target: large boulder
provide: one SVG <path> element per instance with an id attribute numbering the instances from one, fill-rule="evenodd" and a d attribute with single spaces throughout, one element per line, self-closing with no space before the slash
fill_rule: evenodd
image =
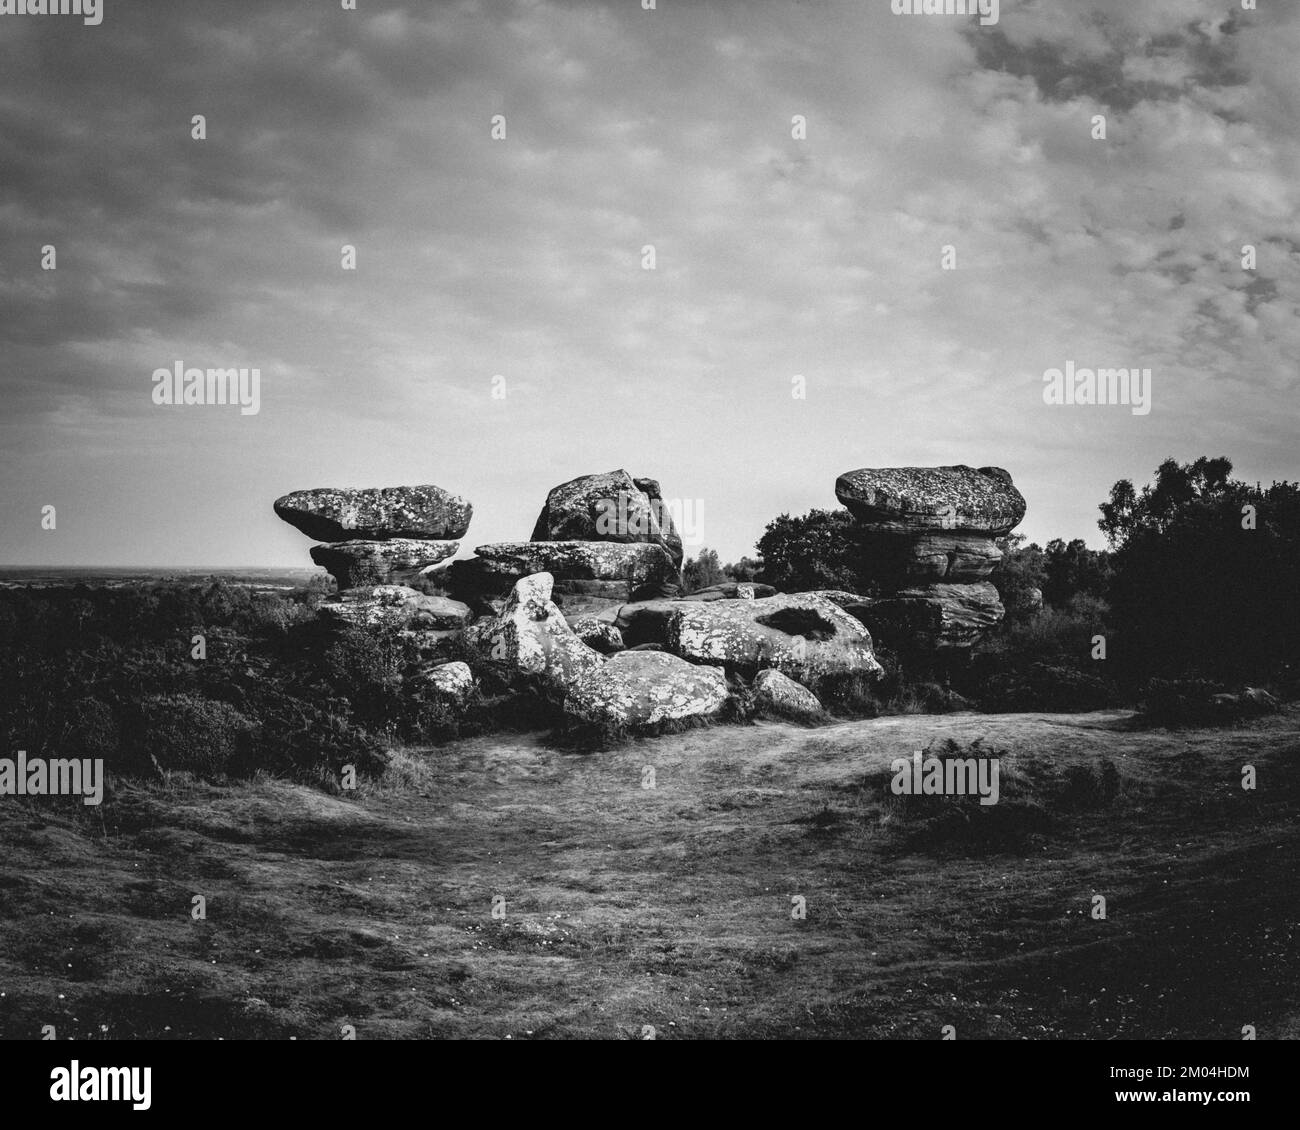
<path id="1" fill-rule="evenodd" d="M 716 668 L 696 666 L 672 655 L 651 651 L 626 651 L 615 655 L 576 681 L 570 688 L 564 702 L 564 712 L 583 722 L 634 729 L 691 717 L 711 717 L 721 710 L 729 695 L 725 674 Z"/>
<path id="2" fill-rule="evenodd" d="M 383 540 L 402 538 L 441 541 L 456 541 L 466 534 L 472 515 L 472 506 L 468 501 L 433 484 L 379 488 L 344 489 L 318 488 L 293 492 L 276 500 L 274 510 L 281 519 L 318 541 Z"/>
<path id="3" fill-rule="evenodd" d="M 740 582 L 730 581 L 702 588 L 679 599 L 690 601 L 711 601 L 723 599 L 752 598 L 762 598 L 776 595 L 777 591 L 773 586 L 755 582 Z"/>
<path id="4" fill-rule="evenodd" d="M 666 550 L 675 569 L 680 568 L 683 555 L 682 543 L 662 498 L 657 480 L 642 478 L 635 480 L 622 469 L 610 472 L 583 476 L 552 488 L 532 532 L 532 540 L 542 542 L 584 541 L 658 544 Z"/>
<path id="5" fill-rule="evenodd" d="M 518 581 L 499 615 L 474 622 L 465 632 L 465 644 L 481 665 L 494 669 L 510 681 L 534 690 L 555 701 L 561 701 L 576 680 L 605 662 L 605 658 L 582 641 L 573 631 L 551 598 L 553 579 L 549 573 L 541 572 Z"/>
<path id="6" fill-rule="evenodd" d="M 803 721 L 820 720 L 824 715 L 822 704 L 812 692 L 779 671 L 771 668 L 759 671 L 752 684 L 755 708 L 758 712 Z"/>
<path id="7" fill-rule="evenodd" d="M 366 585 L 402 584 L 428 573 L 457 552 L 459 542 L 401 538 L 389 540 L 355 540 L 315 546 L 310 551 L 313 562 L 327 570 L 335 579 L 340 591 Z"/>
<path id="8" fill-rule="evenodd" d="M 545 571 L 558 581 L 621 582 L 627 586 L 627 597 L 643 586 L 674 581 L 678 578 L 677 568 L 666 549 L 657 544 L 570 540 L 497 543 L 476 547 L 477 561 L 472 564 L 486 588 Z"/>
<path id="9" fill-rule="evenodd" d="M 872 530 L 911 533 L 939 530 L 981 533 L 989 537 L 1004 536 L 1023 519 L 1027 504 L 1004 469 L 993 467 L 976 469 L 963 465 L 934 467 L 866 468 L 839 475 L 835 486 L 836 496 L 860 523 Z"/>
<path id="10" fill-rule="evenodd" d="M 463 628 L 471 620 L 471 610 L 463 603 L 447 598 L 424 594 L 405 586 L 395 585 L 380 585 L 367 588 L 350 589 L 321 604 L 318 615 L 337 626 L 374 627 L 383 624 L 404 630 L 427 631 L 452 631 Z"/>
<path id="11" fill-rule="evenodd" d="M 1006 615 L 997 590 L 989 581 L 971 584 L 940 584 L 904 590 L 873 603 L 862 614 L 864 621 L 883 645 L 899 650 L 940 650 L 970 647 Z"/>
<path id="12" fill-rule="evenodd" d="M 475 684 L 472 672 L 468 665 L 460 660 L 435 666 L 421 672 L 414 681 L 430 698 L 461 710 L 465 707 L 473 693 Z"/>
<path id="13" fill-rule="evenodd" d="M 785 594 L 761 599 L 702 602 L 679 602 L 667 626 L 667 650 L 696 663 L 719 665 L 751 677 L 764 668 L 773 668 L 814 690 L 828 678 L 849 675 L 878 676 L 882 670 L 875 657 L 871 636 L 864 624 L 828 600 L 814 594 Z"/>

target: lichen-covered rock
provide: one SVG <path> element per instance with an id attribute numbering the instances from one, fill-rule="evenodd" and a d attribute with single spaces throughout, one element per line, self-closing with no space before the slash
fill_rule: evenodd
<path id="1" fill-rule="evenodd" d="M 696 666 L 672 655 L 653 651 L 625 651 L 616 655 L 574 683 L 564 701 L 564 712 L 583 722 L 634 729 L 691 717 L 711 717 L 721 710 L 729 694 L 724 674 L 716 668 Z"/>
<path id="2" fill-rule="evenodd" d="M 327 570 L 335 579 L 340 591 L 367 585 L 403 584 L 429 572 L 456 553 L 459 547 L 459 542 L 401 538 L 384 541 L 358 539 L 337 543 L 314 546 L 310 552 L 313 561 Z"/>
<path id="3" fill-rule="evenodd" d="M 820 719 L 824 713 L 821 702 L 810 690 L 775 669 L 766 669 L 759 672 L 752 685 L 755 707 L 759 712 L 808 721 Z"/>
<path id="4" fill-rule="evenodd" d="M 671 515 L 662 499 L 657 481 L 646 478 L 634 479 L 622 469 L 610 472 L 583 476 L 552 488 L 531 536 L 533 541 L 598 541 L 659 544 L 667 551 L 675 569 L 680 567 L 683 554 L 681 539 L 674 526 Z"/>
<path id="5" fill-rule="evenodd" d="M 592 616 L 583 616 L 573 621 L 571 626 L 578 638 L 598 652 L 608 655 L 624 650 L 625 644 L 620 630 L 611 623 L 601 621 Z"/>
<path id="6" fill-rule="evenodd" d="M 777 590 L 772 586 L 755 582 L 723 582 L 694 592 L 679 599 L 691 601 L 710 601 L 724 599 L 737 599 L 760 598 L 776 595 Z"/>
<path id="7" fill-rule="evenodd" d="M 770 667 L 813 689 L 828 678 L 853 674 L 876 678 L 881 672 L 867 627 L 833 603 L 814 594 L 785 594 L 756 600 L 726 600 L 702 603 L 680 602 L 668 623 L 666 644 L 670 652 L 697 663 L 720 665 L 748 676 Z"/>
<path id="8" fill-rule="evenodd" d="M 326 542 L 404 538 L 441 541 L 456 541 L 466 534 L 472 515 L 472 504 L 436 485 L 422 485 L 356 489 L 318 488 L 293 492 L 275 501 L 274 510 L 280 518 L 314 539 Z"/>
<path id="9" fill-rule="evenodd" d="M 677 569 L 668 553 L 662 546 L 643 542 L 629 544 L 610 541 L 534 541 L 497 543 L 477 547 L 476 569 L 486 581 L 503 581 L 545 572 L 562 581 L 614 581 L 627 583 L 629 594 L 644 585 L 678 580 Z"/>
<path id="10" fill-rule="evenodd" d="M 972 584 L 941 584 L 904 590 L 875 602 L 862 613 L 872 633 L 886 646 L 903 651 L 914 649 L 939 650 L 970 647 L 1004 618 L 1005 611 L 996 588 L 988 581 Z"/>
<path id="11" fill-rule="evenodd" d="M 384 624 L 401 629 L 420 630 L 452 630 L 462 628 L 471 620 L 471 610 L 463 603 L 443 597 L 428 595 L 402 585 L 380 585 L 367 588 L 351 589 L 320 605 L 319 616 L 338 625 L 372 627 Z"/>
<path id="12" fill-rule="evenodd" d="M 867 468 L 841 474 L 835 483 L 836 496 L 861 524 L 875 531 L 914 532 L 932 530 L 979 532 L 993 538 L 1007 533 L 1024 518 L 1026 502 L 1004 469 L 992 467 L 976 469 L 963 465 L 935 467 Z"/>
<path id="13" fill-rule="evenodd" d="M 433 698 L 454 706 L 463 708 L 470 698 L 474 690 L 474 678 L 470 667 L 463 662 L 455 661 L 433 667 L 421 672 L 415 679 L 416 684 Z"/>
<path id="14" fill-rule="evenodd" d="M 606 662 L 604 657 L 579 639 L 550 598 L 553 580 L 549 573 L 541 572 L 518 581 L 499 615 L 475 622 L 465 631 L 465 643 L 480 664 L 494 669 L 508 678 L 555 701 L 562 701 L 570 686 L 580 677 Z"/>

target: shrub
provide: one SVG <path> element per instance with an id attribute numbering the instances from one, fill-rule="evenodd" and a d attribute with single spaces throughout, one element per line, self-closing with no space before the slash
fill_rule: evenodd
<path id="1" fill-rule="evenodd" d="M 137 748 L 160 770 L 182 770 L 206 777 L 223 775 L 236 770 L 250 768 L 255 745 L 256 725 L 228 703 L 191 694 L 149 696 L 139 706 L 139 728 L 132 736 Z"/>

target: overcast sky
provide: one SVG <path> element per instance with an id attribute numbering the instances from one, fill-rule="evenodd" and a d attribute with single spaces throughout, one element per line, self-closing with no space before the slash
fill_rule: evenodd
<path id="1" fill-rule="evenodd" d="M 249 3 L 107 1 L 99 27 L 65 15 L 0 17 L 0 564 L 308 565 L 309 540 L 274 517 L 271 501 L 294 488 L 435 483 L 472 499 L 476 513 L 463 546 L 527 538 L 550 486 L 611 468 L 660 479 L 666 498 L 697 500 L 698 538 L 730 560 L 747 552 L 774 515 L 833 506 L 836 474 L 859 467 L 961 463 L 1007 467 L 1029 504 L 1022 530 L 1037 540 L 1081 536 L 1100 546 L 1096 509 L 1118 477 L 1145 481 L 1163 458 L 1226 454 L 1246 479 L 1300 478 L 1296 438 L 1300 276 L 1300 27 L 1295 4 L 1264 0 L 1250 13 L 1236 0 L 1003 0 L 996 26 L 957 16 L 894 16 L 887 0 L 657 0 L 466 0 L 456 3 L 308 0 Z M 153 404 L 153 370 L 176 364 L 261 368 L 261 410 Z M 1067 364 L 1151 368 L 1152 408 L 1044 405 L 1043 372 Z M 1242 244 L 1258 247 L 1258 270 L 1242 270 Z M 341 270 L 341 245 L 357 247 L 357 270 Z M 44 505 L 57 506 L 57 530 L 40 529 Z M 192 115 L 206 116 L 207 140 L 191 139 Z M 57 247 L 57 270 L 40 269 L 45 244 Z M 941 270 L 944 245 L 956 248 L 956 271 Z M 1106 140 L 1093 139 L 1093 115 L 1106 114 Z M 806 117 L 807 139 L 792 138 L 793 116 Z M 792 398 L 792 376 L 806 378 L 806 400 Z"/>

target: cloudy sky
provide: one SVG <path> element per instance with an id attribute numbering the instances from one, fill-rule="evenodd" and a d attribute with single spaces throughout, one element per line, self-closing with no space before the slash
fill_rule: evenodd
<path id="1" fill-rule="evenodd" d="M 0 564 L 308 565 L 308 540 L 272 515 L 273 498 L 299 487 L 436 483 L 472 499 L 476 511 L 465 546 L 527 537 L 549 487 L 580 474 L 617 468 L 661 480 L 666 498 L 697 500 L 698 539 L 731 559 L 747 552 L 772 516 L 834 505 L 835 475 L 855 467 L 958 463 L 1007 467 L 1030 504 L 1023 530 L 1035 539 L 1080 536 L 1099 546 L 1096 508 L 1118 477 L 1146 480 L 1162 458 L 1226 454 L 1248 480 L 1300 477 L 1296 439 L 1300 214 L 1300 21 L 1294 4 L 1265 0 L 1251 13 L 1236 0 L 1003 0 L 996 26 L 957 16 L 897 16 L 887 0 L 666 0 L 470 0 L 460 2 L 272 0 L 250 3 L 107 1 L 101 26 L 62 16 L 0 17 Z M 261 409 L 154 405 L 152 372 L 175 365 L 260 367 Z M 1043 372 L 1067 364 L 1151 368 L 1153 408 L 1044 405 Z M 1242 245 L 1257 246 L 1258 270 L 1242 270 Z M 341 269 L 342 245 L 357 247 L 357 270 Z M 41 270 L 42 246 L 56 246 L 57 270 Z M 44 505 L 57 506 L 57 529 L 40 529 Z M 207 140 L 191 138 L 193 115 L 206 116 Z M 957 270 L 942 270 L 943 247 L 955 247 Z M 1106 140 L 1092 138 L 1095 114 L 1106 115 Z"/>

